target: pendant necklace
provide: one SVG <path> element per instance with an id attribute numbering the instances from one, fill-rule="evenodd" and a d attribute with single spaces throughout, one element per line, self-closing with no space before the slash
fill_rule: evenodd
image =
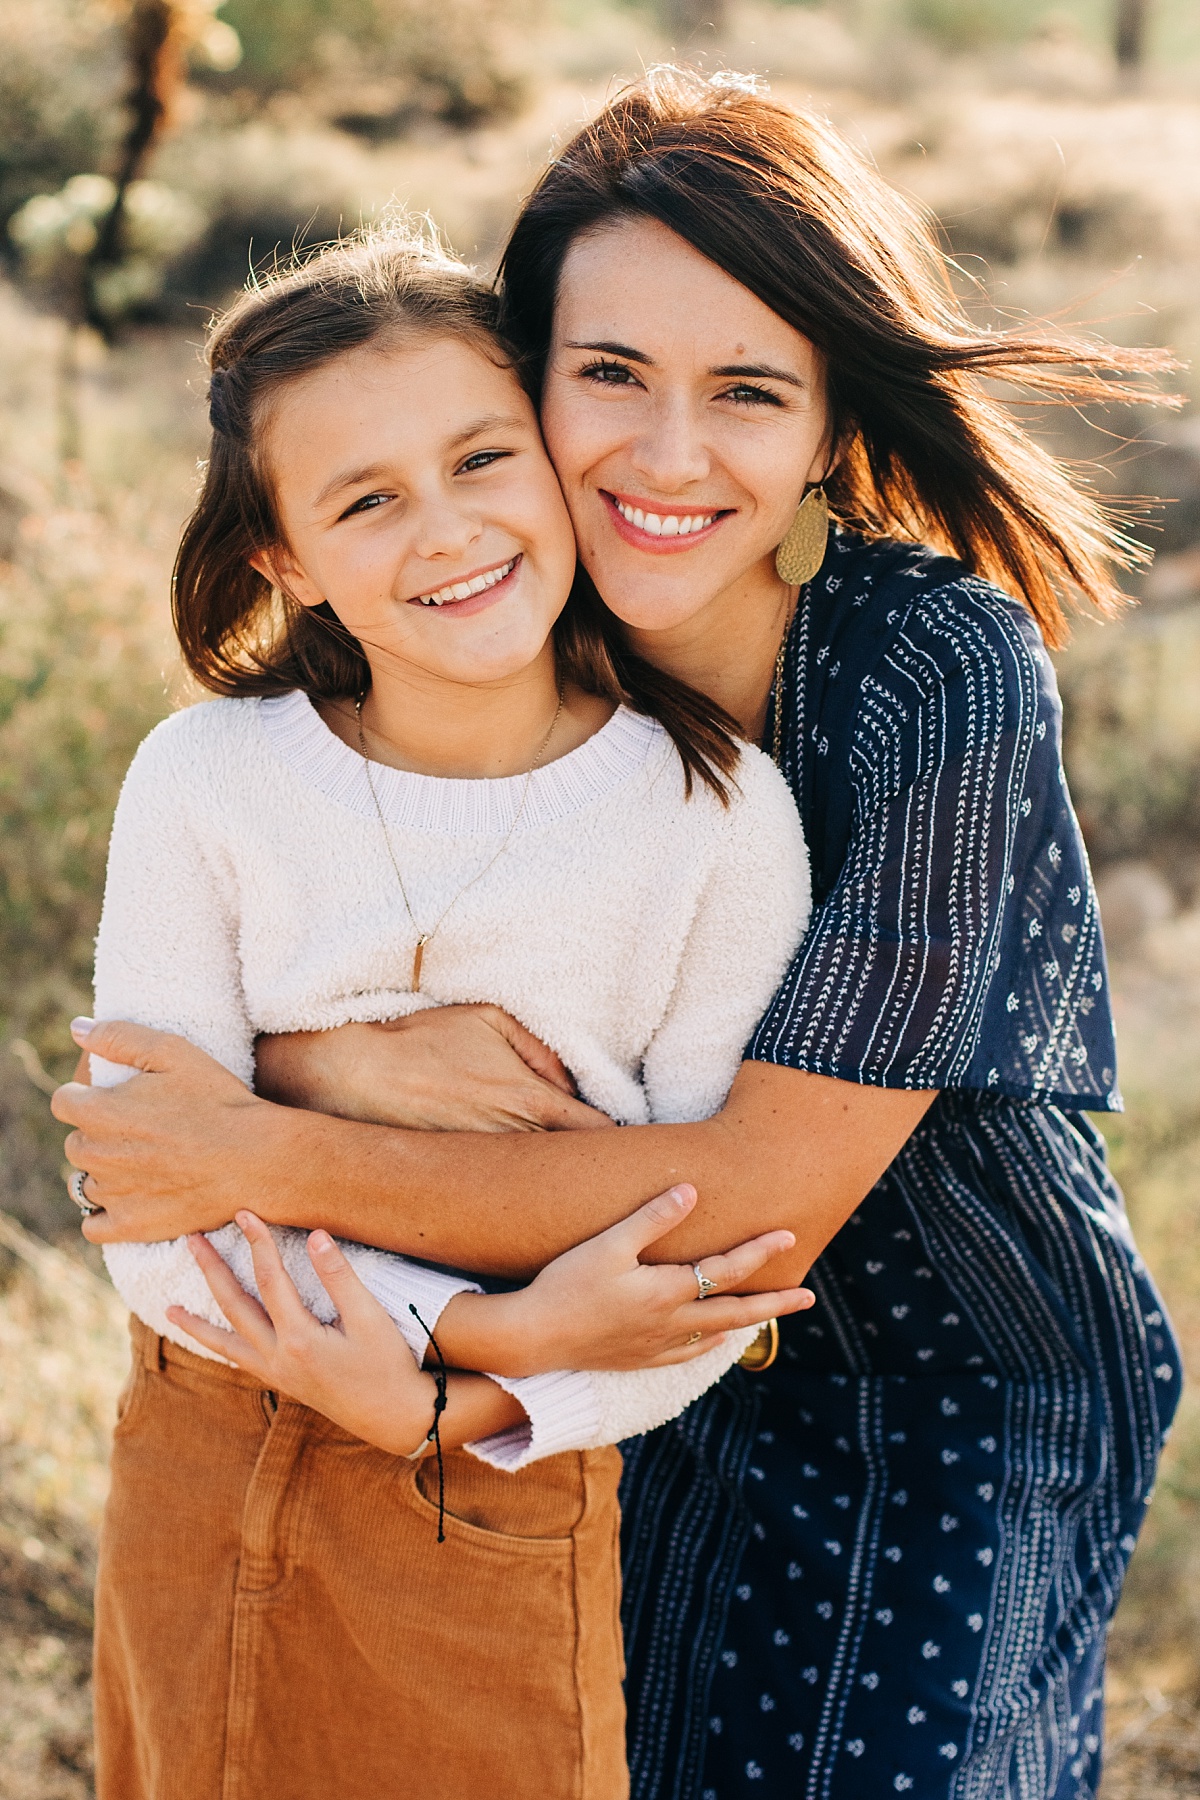
<path id="1" fill-rule="evenodd" d="M 373 777 L 362 715 L 366 693 L 358 694 L 355 706 L 360 751 L 368 784 L 382 831 L 385 845 L 409 919 L 417 936 L 411 972 L 411 992 L 419 993 L 425 951 L 455 906 L 492 868 L 507 848 L 523 817 L 534 773 L 541 764 L 563 711 L 564 695 L 560 685 L 556 710 L 549 727 L 527 772 L 518 810 L 508 831 L 498 849 L 477 873 L 456 893 L 431 927 L 424 931 L 414 916 Z"/>
<path id="2" fill-rule="evenodd" d="M 782 767 L 782 707 L 784 670 L 788 641 L 795 614 L 794 608 L 788 618 L 775 659 L 772 692 L 773 730 L 772 757 L 777 767 Z"/>

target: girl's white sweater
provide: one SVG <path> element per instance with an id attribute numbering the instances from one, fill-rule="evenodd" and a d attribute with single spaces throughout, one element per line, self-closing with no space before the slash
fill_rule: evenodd
<path id="1" fill-rule="evenodd" d="M 96 1014 L 179 1032 L 252 1084 L 255 1036 L 389 1019 L 440 1003 L 497 1002 L 561 1055 L 585 1099 L 623 1124 L 705 1119 L 722 1106 L 748 1038 L 800 941 L 810 907 L 807 857 L 796 810 L 781 776 L 758 750 L 745 749 L 728 810 L 701 785 L 685 800 L 682 764 L 662 727 L 623 708 L 584 746 L 534 773 L 522 813 L 525 778 L 451 781 L 371 765 L 375 784 L 415 916 L 426 930 L 455 902 L 425 952 L 421 993 L 408 991 L 416 936 L 403 903 L 361 758 L 331 733 L 302 693 L 270 700 L 212 700 L 176 714 L 150 734 L 132 764 L 117 808 L 96 961 Z M 728 1369 L 753 1333 L 742 1332 L 688 1365 L 636 1372 L 566 1372 L 499 1382 L 520 1398 L 530 1421 L 471 1447 L 486 1460 L 509 1469 L 560 1450 L 612 1443 L 670 1419 Z M 207 1354 L 165 1319 L 171 1303 L 226 1326 L 185 1243 L 111 1245 L 105 1256 L 117 1290 L 146 1325 L 201 1355 Z M 342 1246 L 420 1359 L 426 1344 L 409 1303 L 433 1330 L 445 1302 L 477 1281 L 364 1246 Z M 274 1233 L 305 1302 L 323 1320 L 335 1315 L 305 1253 L 306 1233 L 282 1228 Z M 233 1224 L 209 1235 L 248 1291 L 256 1291 L 246 1242 Z M 115 1083 L 131 1072 L 92 1058 L 93 1081 Z M 517 822 L 506 848 L 478 884 L 461 892 Z"/>

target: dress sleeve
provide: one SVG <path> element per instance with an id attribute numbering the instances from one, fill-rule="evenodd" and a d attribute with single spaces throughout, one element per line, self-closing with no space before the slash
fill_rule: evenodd
<path id="1" fill-rule="evenodd" d="M 973 1088 L 1072 1105 L 1119 1106 L 1103 950 L 1086 856 L 1066 791 L 1061 762 L 1061 713 L 1053 670 L 1026 609 L 984 584 L 967 578 L 921 598 L 861 686 L 850 758 L 854 808 L 849 846 L 840 877 L 814 913 L 809 934 L 751 1042 L 749 1056 L 864 1084 L 911 1089 Z"/>

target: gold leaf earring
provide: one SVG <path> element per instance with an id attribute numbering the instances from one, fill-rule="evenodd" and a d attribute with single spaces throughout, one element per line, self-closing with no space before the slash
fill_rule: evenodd
<path id="1" fill-rule="evenodd" d="M 829 520 L 828 504 L 823 486 L 818 484 L 804 497 L 784 538 L 777 548 L 775 559 L 776 569 L 781 580 L 790 585 L 802 586 L 818 572 L 824 560 L 827 544 Z"/>

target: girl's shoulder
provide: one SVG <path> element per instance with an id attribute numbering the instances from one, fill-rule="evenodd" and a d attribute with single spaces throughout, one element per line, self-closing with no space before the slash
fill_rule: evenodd
<path id="1" fill-rule="evenodd" d="M 260 717 L 261 701 L 254 697 L 212 697 L 181 708 L 158 723 L 139 746 L 125 780 L 123 793 L 135 793 L 152 784 L 169 788 L 178 794 L 207 793 L 222 785 L 224 777 L 234 777 L 244 786 L 256 759 L 260 759 L 263 745 Z"/>

